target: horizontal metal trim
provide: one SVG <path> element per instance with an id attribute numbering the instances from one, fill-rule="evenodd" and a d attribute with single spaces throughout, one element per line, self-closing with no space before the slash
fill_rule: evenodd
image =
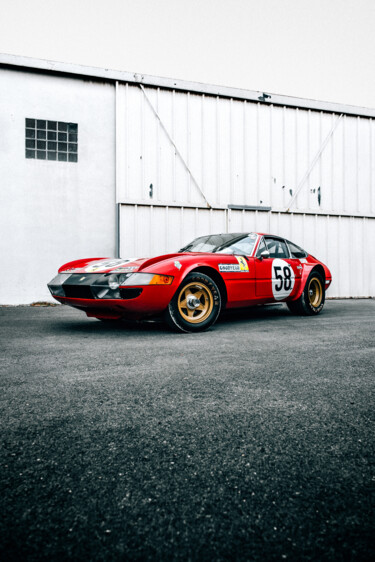
<path id="1" fill-rule="evenodd" d="M 166 208 L 193 209 L 209 211 L 221 211 L 236 210 L 248 212 L 268 212 L 272 214 L 295 215 L 323 216 L 330 217 L 354 218 L 365 219 L 375 219 L 375 215 L 365 215 L 354 213 L 349 213 L 325 211 L 303 210 L 297 210 L 287 211 L 283 209 L 261 207 L 241 206 L 230 205 L 226 206 L 213 206 L 209 208 L 203 205 L 196 205 L 188 203 L 168 202 L 159 202 L 151 203 L 143 201 L 135 202 L 126 201 L 128 202 L 118 202 L 119 206 L 159 208 Z"/>
<path id="2" fill-rule="evenodd" d="M 221 206 L 209 207 L 206 205 L 200 205 L 188 203 L 168 202 L 150 202 L 142 201 L 138 202 L 130 201 L 125 202 L 119 202 L 118 204 L 122 206 L 153 207 L 157 207 L 158 208 L 162 207 L 167 208 L 182 208 L 204 210 L 208 211 L 211 210 L 227 210 L 227 206 Z"/>
<path id="3" fill-rule="evenodd" d="M 274 105 L 313 110 L 371 118 L 375 118 L 375 108 L 368 108 L 323 101 L 308 99 L 249 90 L 174 79 L 100 68 L 45 60 L 6 54 L 0 54 L 0 66 L 62 74 L 85 78 L 98 79 L 110 82 L 121 82 L 133 84 L 195 93 L 260 103 L 267 105 Z"/>
<path id="4" fill-rule="evenodd" d="M 272 209 L 273 214 L 274 213 L 290 215 L 296 214 L 301 215 L 308 215 L 321 216 L 350 218 L 371 219 L 375 219 L 375 215 L 368 215 L 357 213 L 341 212 L 329 211 L 307 210 L 303 209 L 299 210 L 290 210 L 288 211 L 284 209 Z"/>
<path id="5" fill-rule="evenodd" d="M 271 211 L 272 209 L 271 207 L 265 206 L 258 206 L 238 205 L 234 205 L 230 204 L 229 206 L 228 204 L 228 209 L 235 210 L 241 210 L 260 211 Z"/>

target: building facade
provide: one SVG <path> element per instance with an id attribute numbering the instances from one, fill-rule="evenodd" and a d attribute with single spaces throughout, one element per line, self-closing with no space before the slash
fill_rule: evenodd
<path id="1" fill-rule="evenodd" d="M 144 257 L 177 250 L 196 236 L 218 232 L 264 231 L 287 237 L 326 263 L 332 269 L 333 281 L 328 297 L 375 297 L 375 110 L 132 74 L 0 55 L 0 158 L 1 180 L 0 203 L 0 254 L 4 266 L 0 294 L 0 304 L 19 304 L 50 299 L 46 285 L 61 264 L 81 257 Z"/>

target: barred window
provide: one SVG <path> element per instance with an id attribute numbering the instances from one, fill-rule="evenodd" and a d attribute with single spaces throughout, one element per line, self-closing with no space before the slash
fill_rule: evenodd
<path id="1" fill-rule="evenodd" d="M 25 123 L 25 154 L 26 158 L 34 159 L 49 160 L 68 162 L 78 162 L 78 124 L 72 123 L 54 121 L 26 118 Z"/>

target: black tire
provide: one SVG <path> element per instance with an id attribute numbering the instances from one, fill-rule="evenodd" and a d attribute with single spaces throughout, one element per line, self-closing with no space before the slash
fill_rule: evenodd
<path id="1" fill-rule="evenodd" d="M 214 324 L 218 317 L 221 309 L 221 297 L 219 289 L 213 280 L 208 276 L 202 273 L 196 272 L 192 272 L 183 280 L 169 304 L 165 314 L 165 319 L 169 326 L 178 331 L 183 332 L 197 332 L 206 330 Z"/>
<path id="2" fill-rule="evenodd" d="M 324 280 L 321 274 L 316 271 L 312 271 L 308 278 L 301 296 L 297 300 L 288 302 L 287 303 L 288 308 L 293 314 L 304 315 L 317 315 L 322 311 L 325 301 L 325 287 Z"/>

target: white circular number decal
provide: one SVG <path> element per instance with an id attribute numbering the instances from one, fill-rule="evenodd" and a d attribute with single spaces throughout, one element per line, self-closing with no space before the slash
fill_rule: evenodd
<path id="1" fill-rule="evenodd" d="M 278 258 L 273 260 L 272 265 L 272 289 L 275 300 L 282 300 L 289 296 L 293 289 L 295 281 L 295 276 L 292 267 L 284 260 Z"/>
<path id="2" fill-rule="evenodd" d="M 115 266 L 120 267 L 124 266 L 126 264 L 136 260 L 137 258 L 129 258 L 127 259 L 117 259 L 107 260 L 101 261 L 97 263 L 86 268 L 85 271 L 90 273 L 94 273 L 99 272 L 115 267 Z"/>

